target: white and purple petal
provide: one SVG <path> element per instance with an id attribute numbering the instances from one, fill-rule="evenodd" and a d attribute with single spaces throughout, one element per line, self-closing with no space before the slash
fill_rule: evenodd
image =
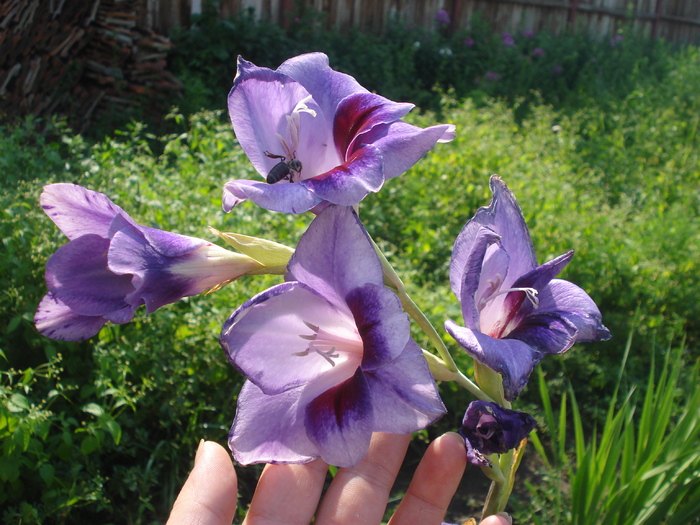
<path id="1" fill-rule="evenodd" d="M 310 210 L 323 201 L 301 183 L 290 183 L 283 181 L 276 184 L 247 180 L 234 180 L 224 184 L 222 207 L 224 211 L 228 213 L 237 205 L 246 200 L 250 200 L 262 208 L 283 213 L 303 213 Z"/>

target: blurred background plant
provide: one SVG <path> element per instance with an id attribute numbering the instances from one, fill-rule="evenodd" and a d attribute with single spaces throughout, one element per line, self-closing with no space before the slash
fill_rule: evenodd
<path id="1" fill-rule="evenodd" d="M 37 204 L 42 186 L 55 181 L 75 182 L 107 194 L 142 224 L 210 239 L 207 226 L 263 237 L 293 246 L 312 218 L 270 213 L 245 203 L 228 216 L 221 211 L 221 186 L 226 180 L 257 176 L 232 134 L 224 108 L 238 53 L 257 64 L 275 67 L 286 58 L 305 51 L 326 51 L 333 67 L 356 76 L 363 85 L 390 98 L 419 103 L 409 120 L 422 126 L 445 121 L 457 124 L 457 140 L 436 148 L 407 173 L 361 203 L 364 223 L 405 280 L 413 297 L 439 329 L 447 318 L 460 319 L 460 308 L 447 283 L 451 246 L 464 222 L 489 201 L 488 176 L 498 172 L 514 192 L 524 212 L 541 262 L 574 248 L 577 254 L 563 276 L 584 288 L 599 305 L 614 339 L 606 343 L 578 346 L 563 356 L 543 362 L 551 411 L 531 384 L 518 407 L 534 412 L 544 428 L 541 450 L 557 450 L 547 464 L 530 449 L 525 471 L 537 498 L 523 490 L 514 495 L 516 514 L 526 520 L 561 500 L 561 517 L 585 507 L 566 507 L 575 498 L 589 502 L 592 494 L 618 494 L 640 471 L 651 484 L 664 472 L 680 472 L 684 459 L 640 467 L 643 438 L 655 432 L 651 419 L 636 420 L 634 397 L 625 397 L 629 390 L 672 404 L 668 432 L 657 438 L 675 453 L 698 447 L 697 431 L 688 432 L 688 444 L 669 438 L 681 423 L 697 430 L 697 362 L 700 337 L 700 281 L 697 277 L 700 260 L 700 138 L 700 50 L 647 41 L 625 31 L 612 41 L 593 41 L 580 35 L 494 34 L 478 20 L 467 34 L 449 35 L 395 24 L 385 36 L 326 31 L 313 14 L 284 30 L 247 17 L 218 21 L 205 12 L 194 28 L 174 35 L 178 50 L 173 63 L 188 92 L 158 129 L 136 121 L 86 137 L 74 134 L 60 121 L 24 121 L 0 127 L 1 204 L 0 311 L 0 506 L 4 523 L 164 523 L 201 438 L 225 442 L 242 379 L 227 363 L 216 341 L 222 323 L 246 298 L 278 281 L 273 277 L 247 277 L 210 296 L 190 298 L 121 326 L 108 326 L 89 342 L 67 343 L 40 338 L 33 326 L 33 312 L 44 293 L 43 264 L 65 240 Z M 415 440 L 405 468 L 414 466 L 426 440 L 458 426 L 469 396 L 447 383 L 440 386 L 450 414 Z M 601 444 L 615 431 L 625 446 L 620 475 L 605 475 L 591 492 L 566 492 L 602 465 Z M 573 432 L 555 433 L 554 413 L 568 417 L 574 394 L 581 420 L 592 422 Z M 468 513 L 465 504 L 484 497 L 464 492 L 455 501 L 449 516 L 453 522 Z M 242 513 L 259 468 L 241 471 Z M 654 383 L 651 364 L 656 354 L 674 373 Z M 691 462 L 685 481 L 696 484 L 698 465 Z M 623 396 L 617 372 L 626 355 Z M 649 500 L 633 497 L 630 504 L 642 510 Z M 469 358 L 458 352 L 459 363 L 468 370 Z M 665 397 L 682 390 L 686 401 Z M 627 346 L 624 339 L 634 329 L 635 336 Z M 652 471 L 667 463 L 668 471 Z"/>

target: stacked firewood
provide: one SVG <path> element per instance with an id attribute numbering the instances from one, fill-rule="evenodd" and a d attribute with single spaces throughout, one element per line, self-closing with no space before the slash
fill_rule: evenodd
<path id="1" fill-rule="evenodd" d="M 1 0 L 0 5 L 0 118 L 5 121 L 28 115 L 45 116 L 54 114 L 65 115 L 75 130 L 84 131 L 92 123 L 108 112 L 122 112 L 126 108 L 142 105 L 146 109 L 154 107 L 149 101 L 162 97 L 163 92 L 180 93 L 183 85 L 167 69 L 167 57 L 173 46 L 168 39 L 149 30 L 137 27 L 137 12 L 143 0 Z"/>

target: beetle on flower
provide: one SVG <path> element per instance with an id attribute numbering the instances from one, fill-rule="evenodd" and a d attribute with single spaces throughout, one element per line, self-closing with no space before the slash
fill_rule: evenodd
<path id="1" fill-rule="evenodd" d="M 148 313 L 188 296 L 196 295 L 215 287 L 219 287 L 248 273 L 267 273 L 271 270 L 265 262 L 244 254 L 232 252 L 204 240 L 139 225 L 125 212 L 105 195 L 74 184 L 60 183 L 46 186 L 40 198 L 42 208 L 70 241 L 58 249 L 46 264 L 46 280 L 49 292 L 39 304 L 35 317 L 35 324 L 39 332 L 53 339 L 68 340 L 82 340 L 94 336 L 107 321 L 119 324 L 129 322 L 140 305 L 145 304 Z M 289 260 L 292 249 L 277 245 L 276 257 L 267 256 L 279 267 L 280 260 Z"/>
<path id="2" fill-rule="evenodd" d="M 264 208 L 287 213 L 302 213 L 322 204 L 355 205 L 370 193 L 379 191 L 385 181 L 400 175 L 410 168 L 438 142 L 446 142 L 454 139 L 454 126 L 444 124 L 422 129 L 400 120 L 413 108 L 413 104 L 392 102 L 361 87 L 353 77 L 330 69 L 327 55 L 320 53 L 309 53 L 287 60 L 275 71 L 257 66 L 239 57 L 237 74 L 228 99 L 229 114 L 236 137 L 257 171 L 266 181 L 236 180 L 225 183 L 223 205 L 225 211 L 229 211 L 240 202 L 249 199 Z"/>
<path id="3" fill-rule="evenodd" d="M 220 341 L 232 364 L 248 378 L 238 398 L 236 414 L 229 437 L 229 444 L 237 461 L 243 464 L 260 463 L 304 463 L 319 457 L 328 463 L 345 467 L 357 464 L 365 456 L 373 432 L 408 433 L 427 427 L 441 417 L 445 410 L 421 350 L 411 337 L 408 317 L 402 310 L 398 297 L 384 286 L 381 263 L 364 228 L 350 207 L 329 206 L 317 216 L 302 237 L 288 265 L 287 282 L 274 286 L 249 300 L 236 310 L 223 327 Z"/>
<path id="4" fill-rule="evenodd" d="M 514 196 L 500 178 L 493 176 L 490 182 L 493 198 L 489 206 L 481 208 L 462 230 L 454 245 L 450 269 L 451 288 L 460 301 L 465 328 L 448 319 L 445 328 L 465 350 L 480 363 L 502 375 L 505 399 L 513 401 L 523 389 L 535 365 L 548 354 L 564 353 L 575 343 L 607 340 L 610 335 L 593 300 L 579 287 L 567 281 L 554 278 L 567 266 L 573 256 L 571 251 L 539 266 L 524 218 Z"/>

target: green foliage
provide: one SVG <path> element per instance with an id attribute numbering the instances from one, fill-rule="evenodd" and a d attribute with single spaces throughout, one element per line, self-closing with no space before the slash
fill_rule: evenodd
<path id="1" fill-rule="evenodd" d="M 528 483 L 528 488 L 535 499 L 524 520 L 538 524 L 606 524 L 640 525 L 661 523 L 680 524 L 689 523 L 700 511 L 700 412 L 699 363 L 681 380 L 684 365 L 682 344 L 678 349 L 667 348 L 659 377 L 652 365 L 640 406 L 633 387 L 618 403 L 625 362 L 623 362 L 609 407 L 600 433 L 586 429 L 572 389 L 561 399 L 559 415 L 555 415 L 544 374 L 539 371 L 539 384 L 544 406 L 547 434 L 551 441 L 549 455 L 536 436 L 533 441 L 547 468 L 548 482 L 538 486 Z M 572 458 L 568 456 L 567 425 L 570 418 L 573 422 L 575 445 Z M 625 360 L 630 348 L 631 334 L 626 349 Z"/>
<path id="2" fill-rule="evenodd" d="M 476 14 L 469 30 L 435 32 L 393 20 L 382 34 L 352 29 L 346 32 L 327 28 L 322 16 L 307 10 L 285 29 L 254 17 L 252 11 L 244 11 L 239 16 L 221 20 L 215 10 L 206 11 L 194 20 L 191 30 L 178 29 L 171 35 L 176 46 L 172 61 L 174 72 L 184 81 L 186 88 L 185 98 L 180 104 L 187 113 L 204 107 L 218 109 L 225 106 L 225 95 L 232 85 L 238 54 L 259 66 L 275 68 L 286 59 L 305 52 L 322 51 L 328 55 L 332 67 L 352 75 L 365 87 L 391 99 L 409 101 L 424 109 L 437 110 L 441 109 L 441 93 L 448 92 L 460 101 L 469 96 L 479 101 L 491 96 L 506 98 L 512 103 L 519 99 L 522 113 L 540 96 L 545 102 L 561 106 L 579 105 L 588 100 L 624 96 L 636 81 L 642 79 L 660 81 L 666 75 L 671 47 L 660 40 L 651 41 L 624 27 L 613 40 L 596 40 L 581 34 L 518 33 L 511 36 L 493 34 L 487 23 Z"/>

